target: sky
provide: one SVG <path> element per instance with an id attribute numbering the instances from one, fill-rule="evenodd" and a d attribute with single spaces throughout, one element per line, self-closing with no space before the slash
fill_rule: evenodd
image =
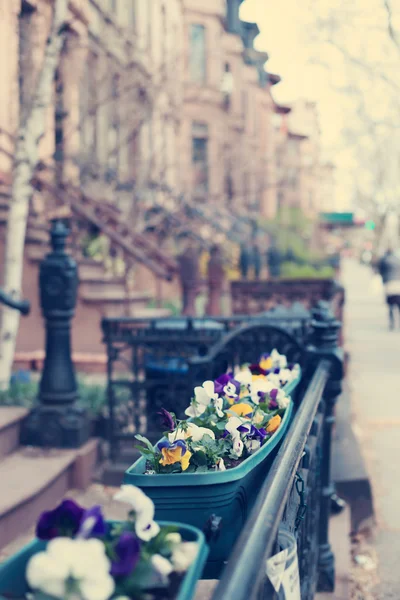
<path id="1" fill-rule="evenodd" d="M 241 19 L 258 22 L 261 32 L 256 41 L 256 48 L 265 50 L 269 53 L 268 70 L 279 74 L 283 81 L 273 89 L 274 98 L 279 102 L 290 103 L 299 98 L 305 98 L 316 101 L 319 109 L 324 149 L 324 158 L 331 160 L 337 165 L 337 210 L 344 210 L 351 207 L 352 199 L 352 186 L 348 178 L 351 157 L 347 156 L 341 140 L 340 133 L 343 128 L 347 101 L 332 94 L 331 80 L 335 77 L 335 83 L 340 84 L 340 67 L 333 72 L 314 64 L 318 46 L 313 39 L 313 16 L 306 8 L 306 2 L 298 0 L 245 0 L 241 10 Z M 319 0 L 319 7 L 325 2 L 332 4 L 336 0 Z"/>

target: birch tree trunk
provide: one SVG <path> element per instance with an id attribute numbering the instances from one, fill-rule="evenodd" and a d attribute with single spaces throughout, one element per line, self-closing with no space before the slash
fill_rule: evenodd
<path id="1" fill-rule="evenodd" d="M 53 83 L 63 42 L 63 29 L 67 19 L 68 0 L 54 0 L 53 16 L 42 65 L 32 103 L 26 119 L 19 126 L 16 143 L 10 206 L 6 234 L 4 267 L 4 289 L 18 299 L 21 295 L 25 239 L 29 209 L 29 203 L 33 191 L 31 182 L 39 157 L 39 143 L 45 132 L 47 112 L 52 101 Z M 8 389 L 11 375 L 19 323 L 19 312 L 3 307 L 0 332 L 0 389 Z"/>

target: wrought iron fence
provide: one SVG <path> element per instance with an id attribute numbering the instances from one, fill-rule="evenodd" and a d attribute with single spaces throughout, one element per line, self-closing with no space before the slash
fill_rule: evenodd
<path id="1" fill-rule="evenodd" d="M 281 576 L 291 561 L 299 566 L 292 571 L 293 585 L 298 574 L 301 600 L 312 600 L 317 590 L 324 591 L 334 591 L 334 557 L 329 543 L 328 526 L 330 511 L 330 501 L 333 490 L 330 473 L 331 444 L 335 402 L 340 393 L 343 374 L 343 356 L 338 344 L 340 324 L 334 317 L 326 303 L 321 303 L 313 313 L 312 332 L 309 344 L 304 348 L 302 388 L 297 396 L 297 409 L 292 425 L 259 492 L 257 501 L 239 537 L 212 599 L 231 598 L 238 600 L 282 600 L 285 596 L 280 586 L 282 579 L 273 579 L 267 568 L 268 561 L 285 548 L 281 538 L 292 539 L 292 552 L 286 555 Z M 223 357 L 224 351 L 221 345 L 214 355 Z M 296 353 L 296 344 L 292 343 L 287 349 Z M 285 338 L 281 333 L 282 344 Z"/>
<path id="2" fill-rule="evenodd" d="M 132 442 L 136 433 L 143 432 L 156 439 L 160 432 L 157 414 L 161 407 L 171 410 L 181 417 L 189 402 L 194 385 L 203 381 L 201 370 L 194 371 L 195 359 L 206 355 L 222 339 L 231 333 L 241 331 L 250 318 L 237 316 L 232 318 L 200 319 L 188 318 L 147 320 L 141 319 L 102 319 L 103 338 L 107 348 L 108 398 L 108 436 L 111 458 L 115 460 L 125 442 Z M 262 354 L 274 340 L 266 340 L 263 327 L 276 325 L 282 327 L 302 345 L 309 335 L 310 319 L 309 314 L 289 312 L 250 319 L 253 329 L 246 334 L 246 339 L 237 343 L 236 357 L 244 362 L 249 355 L 245 348 L 250 348 L 254 361 L 257 348 Z M 221 361 L 215 363 L 215 369 L 220 368 Z M 286 351 L 285 347 L 280 345 L 281 351 Z"/>
<path id="3" fill-rule="evenodd" d="M 322 361 L 314 375 L 303 398 L 292 426 L 285 439 L 258 496 L 258 500 L 237 542 L 230 559 L 214 594 L 212 599 L 231 598 L 238 600 L 272 600 L 283 598 L 274 588 L 267 574 L 267 561 L 281 550 L 278 537 L 281 531 L 291 533 L 296 541 L 301 595 L 302 600 L 313 600 L 317 588 L 320 548 L 320 511 L 322 494 L 321 483 L 321 473 L 323 469 L 324 405 L 322 399 L 323 391 L 329 376 L 330 365 L 328 361 Z"/>

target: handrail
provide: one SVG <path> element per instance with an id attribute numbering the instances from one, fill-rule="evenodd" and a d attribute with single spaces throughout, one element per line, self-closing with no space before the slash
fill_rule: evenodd
<path id="1" fill-rule="evenodd" d="M 211 599 L 218 600 L 232 598 L 239 600 L 248 600 L 254 597 L 265 578 L 265 562 L 273 553 L 279 527 L 303 452 L 329 376 L 330 366 L 329 361 L 321 361 L 305 393 L 292 426 L 285 439 L 267 477 L 260 490 L 257 501 L 236 543 L 227 565 Z"/>
<path id="2" fill-rule="evenodd" d="M 168 280 L 172 279 L 177 267 L 175 262 L 171 258 L 167 257 L 156 247 L 143 240 L 143 236 L 139 237 L 132 231 L 127 228 L 125 223 L 122 218 L 119 219 L 117 213 L 113 216 L 114 221 L 114 225 L 124 228 L 123 235 L 118 232 L 111 226 L 104 224 L 101 218 L 98 218 L 95 212 L 96 209 L 101 209 L 101 203 L 80 194 L 80 197 L 76 197 L 72 194 L 66 199 L 73 211 L 101 229 L 107 237 L 120 247 L 135 260 L 143 264 L 150 269 L 153 273 L 162 278 Z M 60 197 L 60 191 L 63 195 L 68 193 L 68 188 L 58 188 L 42 178 L 36 176 L 34 179 L 35 184 L 41 189 L 45 189 L 56 196 Z M 76 194 L 78 189 L 71 187 L 71 191 Z M 87 206 L 83 206 L 82 199 L 86 199 Z M 149 256 L 150 253 L 155 256 Z M 104 208 L 110 212 L 108 208 Z"/>
<path id="3" fill-rule="evenodd" d="M 0 303 L 5 305 L 20 312 L 24 315 L 28 315 L 30 311 L 30 305 L 29 301 L 25 300 L 17 300 L 13 298 L 0 288 Z"/>

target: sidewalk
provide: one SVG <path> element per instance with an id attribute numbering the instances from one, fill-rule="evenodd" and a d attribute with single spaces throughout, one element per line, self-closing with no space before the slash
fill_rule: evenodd
<path id="1" fill-rule="evenodd" d="M 378 574 L 381 582 L 375 595 L 379 599 L 398 599 L 400 595 L 400 570 L 397 565 L 400 554 L 400 409 L 399 393 L 400 361 L 400 328 L 392 332 L 388 330 L 388 317 L 381 287 L 369 269 L 348 260 L 344 266 L 343 278 L 346 289 L 346 339 L 351 356 L 349 376 L 353 417 L 372 485 L 378 529 L 375 540 L 378 559 Z"/>

